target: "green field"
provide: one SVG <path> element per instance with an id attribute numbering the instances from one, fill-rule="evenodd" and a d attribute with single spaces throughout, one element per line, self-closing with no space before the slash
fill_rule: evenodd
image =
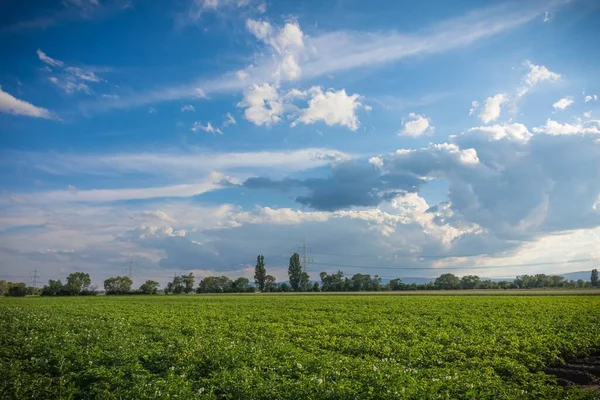
<path id="1" fill-rule="evenodd" d="M 600 296 L 303 296 L 251 295 L 247 296 L 155 296 L 0 299 L 0 396 L 5 399 L 195 399 L 524 399 L 595 398 L 596 394 L 575 388 L 563 389 L 541 371 L 571 355 L 583 356 L 600 349 Z"/>

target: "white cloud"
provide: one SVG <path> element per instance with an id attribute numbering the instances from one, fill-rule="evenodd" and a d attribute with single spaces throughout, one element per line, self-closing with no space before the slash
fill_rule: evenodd
<path id="1" fill-rule="evenodd" d="M 492 140 L 500 140 L 504 138 L 514 141 L 524 143 L 528 142 L 532 136 L 531 134 L 525 125 L 517 123 L 507 124 L 474 127 L 469 129 L 469 132 L 476 131 L 487 133 Z"/>
<path id="2" fill-rule="evenodd" d="M 19 115 L 37 118 L 53 119 L 54 117 L 50 111 L 44 108 L 35 106 L 32 104 L 16 98 L 10 94 L 2 90 L 0 85 L 0 112 L 10 114 Z"/>
<path id="3" fill-rule="evenodd" d="M 483 8 L 456 18 L 439 22 L 414 33 L 401 32 L 331 31 L 312 36 L 303 36 L 304 48 L 294 53 L 303 78 L 309 80 L 343 71 L 360 68 L 367 69 L 371 67 L 413 57 L 447 52 L 512 30 L 533 20 L 545 12 L 545 8 L 536 3 L 526 2 L 515 2 Z M 240 91 L 252 84 L 261 84 L 274 79 L 274 73 L 282 59 L 280 54 L 275 51 L 276 55 L 259 53 L 255 54 L 256 64 L 241 71 L 237 68 L 218 77 L 201 80 L 203 88 L 207 94 L 225 92 Z M 126 108 L 193 97 L 192 85 L 197 84 L 198 78 L 192 83 L 181 84 L 175 87 L 154 88 L 142 93 L 134 94 L 117 102 L 98 102 L 85 105 L 87 110 L 104 111 L 114 108 Z M 268 38 L 269 28 L 253 25 L 253 30 L 261 37 Z M 276 35 L 276 31 L 270 24 L 272 37 Z M 290 43 L 300 43 L 296 40 Z"/>
<path id="4" fill-rule="evenodd" d="M 473 115 L 475 111 L 476 111 L 479 106 L 479 102 L 475 100 L 473 101 L 472 101 L 470 110 L 469 111 L 469 116 Z"/>
<path id="5" fill-rule="evenodd" d="M 62 61 L 56 60 L 46 55 L 42 50 L 38 49 L 36 52 L 40 60 L 45 63 L 51 66 L 56 67 L 61 67 L 65 64 Z"/>
<path id="6" fill-rule="evenodd" d="M 527 93 L 533 88 L 539 84 L 543 82 L 555 82 L 561 79 L 561 75 L 557 73 L 550 71 L 547 67 L 540 65 L 536 65 L 530 62 L 531 61 L 527 61 L 523 64 L 529 68 L 529 72 L 523 77 L 522 82 L 523 86 L 517 89 L 517 98 L 521 97 Z"/>
<path id="7" fill-rule="evenodd" d="M 409 120 L 404 123 L 403 128 L 399 133 L 401 135 L 406 135 L 414 137 L 418 137 L 427 132 L 433 132 L 434 128 L 431 124 L 429 119 L 423 116 L 413 113 L 409 113 Z"/>
<path id="8" fill-rule="evenodd" d="M 444 152 L 456 158 L 460 163 L 468 165 L 474 165 L 479 163 L 477 152 L 474 148 L 460 149 L 456 144 L 448 143 L 442 143 L 440 144 L 434 144 L 429 147 L 432 150 Z"/>
<path id="9" fill-rule="evenodd" d="M 301 110 L 299 118 L 291 125 L 294 126 L 299 122 L 306 124 L 312 124 L 318 121 L 323 121 L 329 126 L 338 124 L 349 128 L 354 131 L 358 129 L 360 123 L 355 113 L 356 109 L 362 105 L 359 101 L 360 96 L 357 94 L 348 95 L 344 89 L 337 91 L 330 90 L 323 92 L 322 87 L 314 86 L 307 91 L 311 98 L 308 101 L 308 108 Z"/>
<path id="10" fill-rule="evenodd" d="M 584 112 L 583 115 L 585 118 L 591 118 L 592 113 L 588 111 L 589 112 Z"/>
<path id="11" fill-rule="evenodd" d="M 383 161 L 381 157 L 375 156 L 374 157 L 370 157 L 368 161 L 371 164 L 379 168 L 381 168 L 383 165 Z"/>
<path id="12" fill-rule="evenodd" d="M 74 76 L 79 79 L 91 82 L 100 82 L 102 79 L 97 76 L 93 71 L 88 71 L 81 69 L 83 68 L 75 67 L 68 67 L 67 66 L 66 71 Z"/>
<path id="13" fill-rule="evenodd" d="M 364 105 L 364 107 L 363 107 L 365 111 L 369 112 L 372 111 L 372 106 L 368 105 Z"/>
<path id="14" fill-rule="evenodd" d="M 184 105 L 181 109 L 182 112 L 193 112 L 195 111 L 195 107 L 194 109 L 193 105 L 187 104 L 189 105 Z"/>
<path id="15" fill-rule="evenodd" d="M 226 115 L 226 119 L 224 123 L 223 122 L 222 127 L 227 127 L 232 125 L 236 125 L 237 123 L 236 119 L 234 118 L 232 114 L 228 112 Z"/>
<path id="16" fill-rule="evenodd" d="M 153 107 L 149 107 L 148 112 L 151 114 L 153 114 L 157 112 L 155 108 Z"/>
<path id="17" fill-rule="evenodd" d="M 245 118 L 249 121 L 259 126 L 264 125 L 269 126 L 280 121 L 280 117 L 284 111 L 283 104 L 277 91 L 277 87 L 273 86 L 268 83 L 261 85 L 253 85 L 245 91 L 243 100 L 236 105 L 239 107 L 247 107 L 244 112 Z"/>
<path id="18" fill-rule="evenodd" d="M 210 122 L 203 126 L 201 122 L 195 121 L 191 129 L 193 132 L 197 132 L 201 130 L 208 133 L 223 135 L 222 131 L 218 128 L 214 128 Z"/>
<path id="19" fill-rule="evenodd" d="M 170 197 L 192 197 L 221 187 L 211 179 L 206 182 L 182 184 L 160 187 L 108 189 L 74 190 L 70 188 L 63 190 L 21 194 L 19 195 L 29 204 L 41 204 L 71 202 L 105 202 L 131 200 L 137 200 Z"/>
<path id="20" fill-rule="evenodd" d="M 492 97 L 487 98 L 484 105 L 479 117 L 482 122 L 486 124 L 496 120 L 500 117 L 501 111 L 501 106 L 506 100 L 505 95 L 500 93 Z"/>
<path id="21" fill-rule="evenodd" d="M 550 135 L 565 135 L 588 134 L 600 134 L 600 121 L 588 121 L 584 123 L 571 124 L 567 123 L 562 124 L 549 118 L 544 126 L 534 127 L 533 130 L 536 133 L 544 133 Z"/>
<path id="22" fill-rule="evenodd" d="M 556 110 L 564 110 L 574 103 L 574 99 L 571 97 L 564 97 L 559 100 L 553 104 L 553 108 Z"/>
<path id="23" fill-rule="evenodd" d="M 287 80 L 298 80 L 301 74 L 301 69 L 299 63 L 300 52 L 304 49 L 304 35 L 298 23 L 294 21 L 286 23 L 283 28 L 276 30 L 268 21 L 257 21 L 249 19 L 246 24 L 248 31 L 252 33 L 255 37 L 271 47 L 274 51 L 273 57 L 276 59 L 275 64 L 271 67 L 272 71 L 271 73 L 276 83 L 282 79 Z"/>
<path id="24" fill-rule="evenodd" d="M 206 94 L 203 89 L 199 88 L 195 88 L 194 91 L 194 98 L 206 99 L 210 99 L 209 98 Z"/>
<path id="25" fill-rule="evenodd" d="M 586 103 L 593 101 L 596 101 L 598 98 L 598 96 L 594 94 L 595 95 L 586 95 L 584 101 Z"/>

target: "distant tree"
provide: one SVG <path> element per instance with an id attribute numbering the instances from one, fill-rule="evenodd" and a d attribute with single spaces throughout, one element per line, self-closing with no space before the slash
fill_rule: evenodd
<path id="1" fill-rule="evenodd" d="M 389 285 L 389 289 L 393 291 L 404 290 L 406 290 L 406 286 L 402 281 L 401 279 L 398 278 L 390 280 Z"/>
<path id="2" fill-rule="evenodd" d="M 314 282 L 312 287 L 312 291 L 315 292 L 319 292 L 320 290 L 320 286 L 318 282 Z"/>
<path id="3" fill-rule="evenodd" d="M 290 285 L 286 282 L 283 282 L 279 285 L 278 290 L 280 292 L 288 292 L 292 291 L 292 289 Z"/>
<path id="4" fill-rule="evenodd" d="M 9 286 L 7 281 L 3 280 L 0 280 L 0 296 L 3 296 L 7 294 Z"/>
<path id="5" fill-rule="evenodd" d="M 249 292 L 253 290 L 249 283 L 250 283 L 249 279 L 248 279 L 244 277 L 239 277 L 233 282 L 232 287 L 232 291 L 236 293 L 240 293 Z"/>
<path id="6" fill-rule="evenodd" d="M 307 292 L 307 291 L 311 291 L 313 287 L 310 281 L 310 278 L 308 273 L 303 271 L 300 276 L 300 291 Z"/>
<path id="7" fill-rule="evenodd" d="M 6 295 L 12 297 L 23 297 L 27 295 L 27 288 L 26 284 L 22 282 L 16 283 L 9 282 L 8 285 L 8 290 Z"/>
<path id="8" fill-rule="evenodd" d="M 191 293 L 194 289 L 193 290 L 195 279 L 193 273 L 189 273 L 188 275 L 182 275 L 181 279 L 184 287 L 183 288 L 183 292 L 187 294 Z"/>
<path id="9" fill-rule="evenodd" d="M 290 258 L 288 271 L 289 281 L 291 287 L 293 291 L 299 291 L 301 288 L 300 283 L 301 285 L 302 273 L 302 267 L 300 263 L 299 253 L 294 253 Z"/>
<path id="10" fill-rule="evenodd" d="M 67 278 L 66 288 L 64 288 L 69 294 L 73 295 L 77 295 L 81 294 L 88 289 L 91 284 L 91 279 L 89 274 L 81 272 L 75 272 L 70 274 Z"/>
<path id="11" fill-rule="evenodd" d="M 600 279 L 599 274 L 597 269 L 593 269 L 591 273 L 591 286 L 596 287 L 600 286 Z"/>
<path id="12" fill-rule="evenodd" d="M 480 278 L 478 276 L 474 275 L 466 275 L 461 278 L 460 283 L 460 288 L 463 289 L 475 289 L 479 283 L 480 282 Z"/>
<path id="13" fill-rule="evenodd" d="M 153 280 L 147 280 L 145 283 L 140 286 L 139 291 L 145 294 L 155 294 L 158 292 L 159 282 L 157 282 Z"/>
<path id="14" fill-rule="evenodd" d="M 40 295 L 41 293 L 41 289 L 37 287 L 33 286 L 28 286 L 26 290 L 27 295 Z"/>
<path id="15" fill-rule="evenodd" d="M 265 286 L 264 287 L 265 291 L 269 291 L 267 292 L 274 291 L 276 288 L 276 279 L 271 275 L 266 275 L 265 278 L 265 283 L 264 281 Z"/>
<path id="16" fill-rule="evenodd" d="M 577 281 L 577 286 L 578 288 L 582 288 L 586 286 L 586 282 L 584 280 L 580 279 L 578 280 Z"/>
<path id="17" fill-rule="evenodd" d="M 175 276 L 172 283 L 172 292 L 175 294 L 180 294 L 184 292 L 185 287 L 184 282 L 182 276 Z"/>
<path id="18" fill-rule="evenodd" d="M 320 275 L 322 286 L 321 290 L 325 292 L 326 291 L 344 291 L 347 285 L 344 279 L 344 273 L 339 269 L 336 273 L 328 274 L 325 272 L 321 272 Z"/>
<path id="19" fill-rule="evenodd" d="M 435 287 L 439 289 L 449 290 L 454 289 L 458 289 L 460 284 L 459 278 L 454 275 L 449 273 L 439 276 L 435 281 Z"/>
<path id="20" fill-rule="evenodd" d="M 125 294 L 131 292 L 131 288 L 133 281 L 127 276 L 118 276 L 109 278 L 104 281 L 104 288 L 107 295 L 120 295 Z"/>
<path id="21" fill-rule="evenodd" d="M 264 262 L 264 256 L 258 254 L 255 268 L 254 279 L 257 286 L 261 292 L 265 290 L 266 278 L 267 277 L 266 270 Z"/>
<path id="22" fill-rule="evenodd" d="M 41 292 L 42 297 L 43 296 L 55 296 L 63 294 L 63 285 L 61 281 L 59 280 L 49 280 L 47 285 L 44 286 Z"/>
<path id="23" fill-rule="evenodd" d="M 197 293 L 227 293 L 232 291 L 233 283 L 228 277 L 224 276 L 217 277 L 209 276 L 201 280 L 197 289 Z"/>

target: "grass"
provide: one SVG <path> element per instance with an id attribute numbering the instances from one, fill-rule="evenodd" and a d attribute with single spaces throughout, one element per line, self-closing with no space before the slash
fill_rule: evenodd
<path id="1" fill-rule="evenodd" d="M 0 309 L 0 397 L 7 399 L 162 399 L 166 398 L 247 399 L 448 399 L 593 399 L 593 393 L 559 387 L 542 370 L 571 355 L 586 355 L 600 348 L 600 295 L 563 296 L 572 291 L 549 291 L 553 296 L 492 296 L 439 295 L 447 292 L 407 295 L 295 295 L 149 296 L 1 299 Z M 576 290 L 577 294 L 597 292 Z"/>

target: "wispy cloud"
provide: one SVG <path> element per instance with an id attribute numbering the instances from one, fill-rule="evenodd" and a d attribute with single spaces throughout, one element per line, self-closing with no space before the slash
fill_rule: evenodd
<path id="1" fill-rule="evenodd" d="M 45 108 L 39 107 L 25 101 L 18 99 L 12 95 L 2 90 L 0 85 L 0 112 L 37 118 L 52 119 L 56 118 L 51 112 Z"/>
<path id="2" fill-rule="evenodd" d="M 464 16 L 440 22 L 426 29 L 413 33 L 384 32 L 339 31 L 325 33 L 313 36 L 305 35 L 302 57 L 298 57 L 298 66 L 301 70 L 300 79 L 311 79 L 330 74 L 394 62 L 410 57 L 436 54 L 467 46 L 490 37 L 508 32 L 533 20 L 544 13 L 550 3 L 536 3 L 509 3 L 472 12 Z M 244 79 L 239 78 L 239 69 L 217 76 L 201 78 L 193 82 L 159 88 L 120 99 L 117 101 L 88 104 L 83 107 L 90 111 L 100 111 L 116 108 L 127 108 L 194 97 L 196 87 L 201 87 L 206 94 L 240 91 L 254 84 L 260 84 L 273 81 L 272 58 L 258 55 L 259 63 L 252 68 L 244 70 Z"/>

